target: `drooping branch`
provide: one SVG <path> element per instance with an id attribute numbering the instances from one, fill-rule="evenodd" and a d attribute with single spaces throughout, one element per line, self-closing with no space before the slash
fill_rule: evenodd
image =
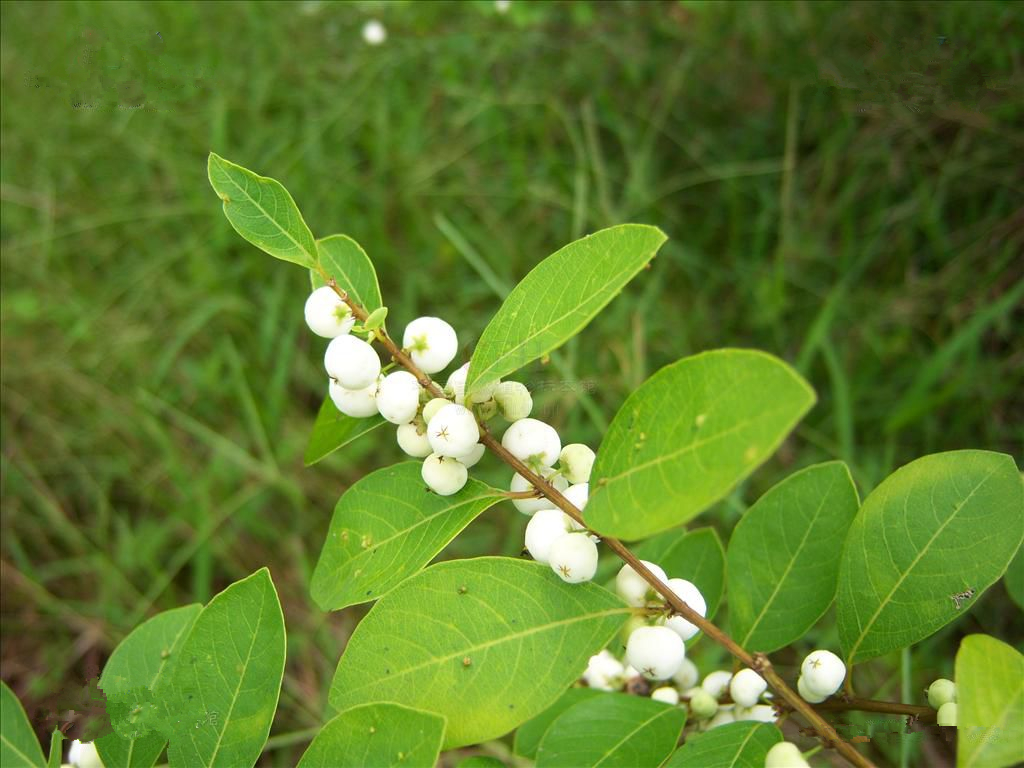
<path id="1" fill-rule="evenodd" d="M 736 643 L 727 633 L 695 611 L 654 574 L 624 545 L 615 538 L 602 537 L 603 542 L 624 562 L 629 565 L 660 595 L 664 598 L 673 611 L 692 623 L 741 662 L 759 673 L 790 708 L 804 717 L 827 746 L 834 748 L 850 763 L 861 768 L 874 768 L 872 763 L 839 735 L 814 707 L 792 690 L 775 670 L 767 656 L 759 653 L 751 654 Z M 512 454 L 490 433 L 485 423 L 480 421 L 481 443 L 517 472 L 544 496 L 576 522 L 586 527 L 581 511 L 549 482 Z M 434 397 L 445 397 L 443 391 L 381 328 L 373 332 L 393 360 L 415 376 L 420 385 Z M 325 281 L 349 307 L 358 320 L 365 321 L 369 313 L 338 286 L 335 280 L 320 267 L 320 272 Z"/>

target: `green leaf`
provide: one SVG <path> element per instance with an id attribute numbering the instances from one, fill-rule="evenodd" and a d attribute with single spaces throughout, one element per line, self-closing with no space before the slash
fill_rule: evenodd
<path id="1" fill-rule="evenodd" d="M 730 630 L 735 640 L 750 651 L 772 652 L 802 637 L 825 613 L 835 597 L 839 570 L 839 558 L 847 533 L 859 507 L 858 494 L 846 465 L 841 462 L 830 462 L 809 467 L 790 476 L 766 492 L 744 515 L 734 529 L 728 548 L 727 562 Z"/>
<path id="2" fill-rule="evenodd" d="M 351 768 L 399 766 L 434 766 L 437 761 L 445 731 L 444 717 L 391 703 L 377 703 L 359 706 L 346 710 L 329 721 L 311 743 L 298 764 L 298 768 Z"/>
<path id="3" fill-rule="evenodd" d="M 590 656 L 602 649 L 626 621 L 630 610 L 616 597 L 593 583 L 566 585 L 546 565 L 506 558 L 488 557 L 438 563 L 415 575 L 378 601 L 356 628 L 339 663 L 330 691 L 330 702 L 338 711 L 362 702 L 392 701 L 443 715 L 447 718 L 446 749 L 499 737 L 550 706 L 584 670 Z"/>
<path id="4" fill-rule="evenodd" d="M 51 736 L 49 755 L 47 764 L 49 768 L 58 768 L 62 765 L 63 747 L 64 735 L 56 726 Z"/>
<path id="5" fill-rule="evenodd" d="M 208 174 L 211 185 L 223 201 L 224 212 L 231 225 L 243 238 L 272 256 L 310 268 L 317 264 L 317 246 L 312 234 L 288 191 L 276 180 L 260 176 L 211 152 L 208 159 Z"/>
<path id="6" fill-rule="evenodd" d="M 381 308 L 383 303 L 377 276 L 371 260 L 358 243 L 348 236 L 338 234 L 326 237 L 316 241 L 320 266 L 326 274 L 334 278 L 339 287 L 344 290 L 369 313 Z M 316 269 L 311 274 L 312 284 L 316 287 L 326 284 L 324 280 Z"/>
<path id="7" fill-rule="evenodd" d="M 285 629 L 280 604 L 268 571 L 264 568 L 247 578 L 233 584 L 212 599 L 199 615 L 177 653 L 173 665 L 154 688 L 154 699 L 162 706 L 169 739 L 168 755 L 170 766 L 253 766 L 266 741 L 278 700 L 285 662 Z"/>
<path id="8" fill-rule="evenodd" d="M 105 765 L 126 768 L 149 768 L 155 764 L 167 741 L 163 735 L 146 727 L 146 709 L 154 710 L 152 690 L 168 669 L 202 608 L 198 603 L 158 614 L 140 625 L 119 643 L 104 667 L 99 686 L 107 699 L 107 708 L 114 731 L 96 739 L 96 746 Z M 133 717 L 133 710 L 138 707 L 143 711 Z"/>
<path id="9" fill-rule="evenodd" d="M 661 230 L 647 225 L 625 224 L 602 230 L 567 245 L 542 261 L 513 289 L 485 329 L 473 353 L 466 383 L 466 392 L 470 393 L 511 373 L 557 348 L 577 333 L 593 319 L 653 257 L 667 238 Z"/>
<path id="10" fill-rule="evenodd" d="M 634 552 L 640 558 L 660 565 L 670 578 L 684 578 L 698 587 L 707 605 L 707 619 L 713 618 L 721 601 L 726 575 L 725 551 L 715 529 L 707 527 L 690 531 L 671 530 L 648 539 L 635 548 Z"/>
<path id="11" fill-rule="evenodd" d="M 311 433 L 304 457 L 304 466 L 312 466 L 338 449 L 350 443 L 387 422 L 379 415 L 367 418 L 354 418 L 340 412 L 328 395 L 321 406 Z"/>
<path id="12" fill-rule="evenodd" d="M 1021 610 L 1024 610 L 1024 547 L 1021 547 L 1009 566 L 1004 577 L 1005 586 L 1008 593 L 1011 598 Z"/>
<path id="13" fill-rule="evenodd" d="M 471 478 L 460 492 L 447 497 L 425 492 L 420 462 L 406 462 L 368 474 L 348 489 L 337 503 L 325 543 L 312 578 L 311 594 L 321 609 L 328 611 L 377 599 L 426 565 L 478 515 L 504 498 L 502 493 Z"/>
<path id="14" fill-rule="evenodd" d="M 586 699 L 606 694 L 598 690 L 587 687 L 569 688 L 556 702 L 539 714 L 523 724 L 516 730 L 513 750 L 515 754 L 527 758 L 534 759 L 541 740 L 544 734 L 557 717 L 574 705 Z"/>
<path id="15" fill-rule="evenodd" d="M 608 767 L 659 766 L 674 750 L 686 719 L 685 709 L 647 698 L 615 693 L 611 693 L 577 703 L 559 716 L 545 733 L 537 752 L 536 768 L 580 768 L 599 765 Z"/>
<path id="16" fill-rule="evenodd" d="M 633 392 L 613 419 L 597 454 L 585 518 L 590 527 L 606 535 L 627 539 L 643 538 L 688 521 L 728 493 L 740 481 L 766 460 L 815 401 L 813 390 L 791 367 L 767 353 L 749 350 L 725 349 L 688 357 L 661 369 Z"/>
<path id="17" fill-rule="evenodd" d="M 27 766 L 34 768 L 42 768 L 46 763 L 41 747 L 27 716 L 17 697 L 5 682 L 0 681 L 0 764 L 6 768 L 20 768 Z"/>
<path id="18" fill-rule="evenodd" d="M 778 728 L 770 724 L 746 721 L 720 726 L 706 732 L 690 736 L 682 747 L 674 753 L 664 768 L 763 768 L 766 756 L 770 748 L 784 739 Z"/>
<path id="19" fill-rule="evenodd" d="M 1020 764 L 1024 759 L 1024 656 L 1012 647 L 988 635 L 972 634 L 963 639 L 955 659 L 955 679 L 957 686 L 957 768 L 998 768 Z"/>
<path id="20" fill-rule="evenodd" d="M 841 647 L 851 665 L 920 641 L 963 614 L 977 597 L 1003 574 L 1024 537 L 1024 489 L 1013 459 L 1005 454 L 966 450 L 936 454 L 919 459 L 894 472 L 867 497 L 849 532 L 841 560 L 837 601 L 837 620 Z M 963 600 L 963 609 L 950 597 L 973 589 L 973 597 Z"/>

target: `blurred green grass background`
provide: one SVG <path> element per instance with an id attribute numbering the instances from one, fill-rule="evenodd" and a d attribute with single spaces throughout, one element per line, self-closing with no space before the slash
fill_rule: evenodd
<path id="1" fill-rule="evenodd" d="M 793 362 L 815 385 L 821 401 L 775 460 L 698 522 L 729 528 L 745 507 L 785 473 L 825 458 L 844 459 L 865 494 L 898 465 L 929 452 L 974 446 L 1022 455 L 1024 247 L 1021 8 L 1015 3 L 529 3 L 516 0 L 504 15 L 491 2 L 297 3 L 5 3 L 2 8 L 2 358 L 3 672 L 37 720 L 58 694 L 96 674 L 115 643 L 152 612 L 208 598 L 231 581 L 269 564 L 282 597 L 289 631 L 289 662 L 275 735 L 320 724 L 325 687 L 359 611 L 324 617 L 309 602 L 307 586 L 335 500 L 348 483 L 401 456 L 391 436 L 379 432 L 308 471 L 301 452 L 324 390 L 322 348 L 301 322 L 307 275 L 259 253 L 231 231 L 205 178 L 209 150 L 285 183 L 318 237 L 340 231 L 358 239 L 375 261 L 395 328 L 420 314 L 441 314 L 457 327 L 467 356 L 502 295 L 541 258 L 589 231 L 628 220 L 657 224 L 671 236 L 659 259 L 550 366 L 533 366 L 521 377 L 537 390 L 537 409 L 570 440 L 599 444 L 601 431 L 626 395 L 658 367 L 695 351 L 724 346 L 760 347 Z M 448 553 L 518 552 L 523 519 L 502 504 L 473 525 Z M 363 43 L 360 26 L 380 18 L 390 35 L 379 48 Z M 286 736 L 269 760 L 295 762 Z M 482 477 L 503 484 L 506 472 L 492 465 Z"/>

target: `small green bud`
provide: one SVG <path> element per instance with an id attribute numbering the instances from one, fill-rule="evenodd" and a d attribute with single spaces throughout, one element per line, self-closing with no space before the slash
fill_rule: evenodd
<path id="1" fill-rule="evenodd" d="M 532 411 L 533 403 L 529 390 L 520 382 L 509 381 L 500 383 L 494 388 L 493 397 L 501 411 L 502 415 L 508 420 L 513 422 L 528 417 Z"/>
<path id="2" fill-rule="evenodd" d="M 369 331 L 376 330 L 382 326 L 388 313 L 388 307 L 379 307 L 369 315 L 363 325 L 364 328 Z"/>
<path id="3" fill-rule="evenodd" d="M 702 689 L 698 688 L 693 690 L 692 694 L 689 700 L 689 709 L 694 718 L 702 720 L 713 717 L 718 711 L 718 701 L 708 693 Z"/>
<path id="4" fill-rule="evenodd" d="M 559 456 L 561 473 L 573 484 L 578 483 L 588 482 L 595 459 L 595 452 L 584 444 L 575 443 L 564 446 Z"/>
<path id="5" fill-rule="evenodd" d="M 947 703 L 956 702 L 956 686 L 954 682 L 947 679 L 941 678 L 934 681 L 927 690 L 927 697 L 930 706 L 937 710 Z"/>
<path id="6" fill-rule="evenodd" d="M 940 726 L 948 726 L 955 727 L 957 724 L 957 704 L 954 702 L 948 702 L 940 706 L 937 713 L 937 724 Z"/>

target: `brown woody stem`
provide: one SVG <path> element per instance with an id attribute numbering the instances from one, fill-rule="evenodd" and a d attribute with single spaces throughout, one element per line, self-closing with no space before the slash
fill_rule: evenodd
<path id="1" fill-rule="evenodd" d="M 602 537 L 603 542 L 660 594 L 676 614 L 681 615 L 744 664 L 758 672 L 785 701 L 789 708 L 799 713 L 809 722 L 826 746 L 834 748 L 850 763 L 861 768 L 874 768 L 874 764 L 842 738 L 828 722 L 807 702 L 791 689 L 775 671 L 766 655 L 759 653 L 751 654 L 737 644 L 728 634 L 693 610 L 673 592 L 656 576 L 624 545 L 615 538 Z M 581 512 L 552 485 L 506 449 L 488 430 L 485 423 L 480 423 L 480 442 L 528 481 L 557 507 L 578 523 L 586 527 Z M 444 393 L 381 328 L 375 331 L 375 335 L 393 359 L 416 377 L 421 386 L 436 397 L 445 397 Z M 320 273 L 326 282 L 350 308 L 354 316 L 364 322 L 369 314 L 344 291 L 326 271 L 319 267 Z"/>

